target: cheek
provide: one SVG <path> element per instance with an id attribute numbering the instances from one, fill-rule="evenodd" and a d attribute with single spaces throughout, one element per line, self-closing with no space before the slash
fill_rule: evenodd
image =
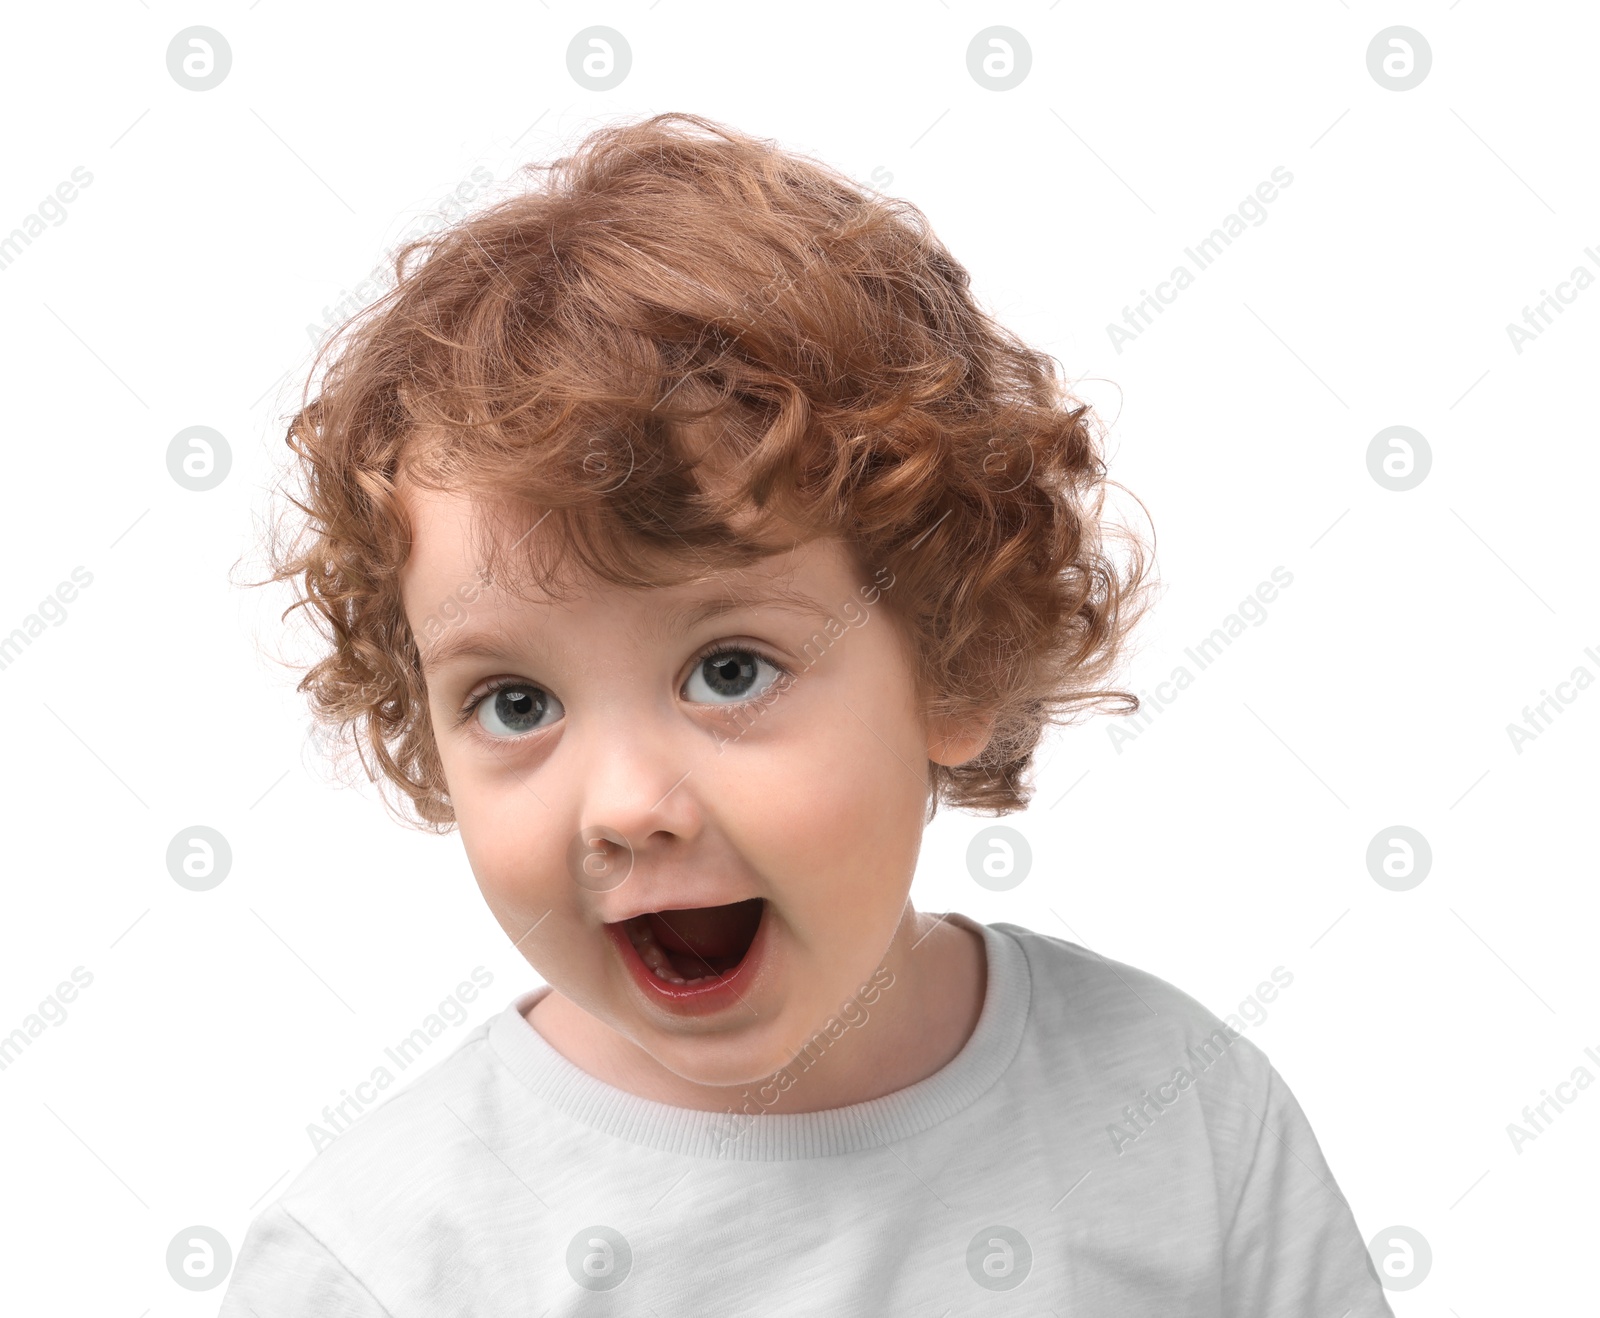
<path id="1" fill-rule="evenodd" d="M 817 780 L 815 791 L 797 803 L 796 813 L 784 841 L 785 868 L 799 892 L 804 893 L 814 910 L 850 918 L 875 909 L 900 909 L 908 892 L 920 840 L 921 807 L 903 793 L 884 792 L 881 774 L 835 775 Z"/>
<path id="2" fill-rule="evenodd" d="M 556 816 L 520 785 L 507 790 L 498 785 L 464 793 L 465 799 L 457 802 L 457 819 L 463 843 L 479 889 L 494 918 L 518 952 L 551 984 L 574 986 L 590 982 L 610 954 L 605 940 L 571 936 L 575 927 L 587 924 L 586 895 L 572 876 L 563 830 L 550 822 Z"/>
<path id="3" fill-rule="evenodd" d="M 548 827 L 541 827 L 541 818 L 549 813 L 527 789 L 495 772 L 478 757 L 463 750 L 454 736 L 434 739 L 461 840 L 479 886 L 489 904 L 499 913 L 502 905 L 521 907 L 534 899 L 519 897 L 535 875 L 550 872 L 541 851 L 549 847 Z"/>
<path id="4" fill-rule="evenodd" d="M 812 724 L 813 732 L 799 742 L 776 738 L 770 753 L 729 767 L 720 800 L 735 807 L 728 812 L 727 828 L 738 831 L 740 850 L 774 888 L 774 896 L 798 916 L 805 914 L 817 922 L 855 920 L 871 910 L 897 911 L 904 905 L 920 844 L 927 795 L 916 777 L 924 749 L 901 728 L 882 717 L 870 718 L 871 730 L 839 702 L 829 702 L 838 717 Z M 848 703 L 858 711 L 889 708 L 852 695 Z"/>
<path id="5" fill-rule="evenodd" d="M 460 786 L 451 793 L 463 845 L 483 896 L 499 916 L 539 915 L 553 907 L 565 910 L 573 904 L 572 884 L 566 880 L 565 862 L 558 831 L 548 823 L 551 813 L 528 790 L 515 783 L 484 783 L 468 773 L 451 780 Z"/>

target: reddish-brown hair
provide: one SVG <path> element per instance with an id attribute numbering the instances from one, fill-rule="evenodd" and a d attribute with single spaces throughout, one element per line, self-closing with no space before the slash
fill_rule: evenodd
<path id="1" fill-rule="evenodd" d="M 931 804 L 1005 813 L 1028 803 L 1030 760 L 1045 726 L 1094 709 L 1135 710 L 1133 695 L 1103 688 L 1142 599 L 1146 557 L 1137 536 L 1114 558 L 1102 510 L 1107 477 L 1093 414 L 1057 378 L 1054 359 L 1023 344 L 977 307 L 968 277 L 912 204 L 865 191 L 828 167 L 694 115 L 670 113 L 596 130 L 569 156 L 525 168 L 535 185 L 398 250 L 395 287 L 323 344 L 286 437 L 299 466 L 299 534 L 273 545 L 273 580 L 288 581 L 330 647 L 300 681 L 321 724 L 352 740 L 370 776 L 392 781 L 424 823 L 443 831 L 454 821 L 428 716 L 418 648 L 397 585 L 411 535 L 396 485 L 403 478 L 547 516 L 562 553 L 605 580 L 644 587 L 737 567 L 809 535 L 839 535 L 865 574 L 887 565 L 895 582 L 880 601 L 904 631 L 925 714 L 994 720 L 987 748 L 959 767 L 931 764 Z"/>

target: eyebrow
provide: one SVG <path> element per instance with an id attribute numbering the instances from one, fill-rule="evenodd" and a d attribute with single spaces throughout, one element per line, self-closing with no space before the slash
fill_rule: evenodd
<path id="1" fill-rule="evenodd" d="M 655 614 L 643 629 L 644 639 L 659 643 L 727 613 L 743 609 L 776 609 L 825 624 L 832 616 L 816 601 L 805 594 L 773 583 L 748 594 L 731 594 L 683 603 Z M 436 669 L 451 661 L 466 657 L 497 657 L 514 648 L 513 638 L 501 628 L 476 631 L 466 630 L 442 637 L 433 646 L 421 650 L 421 663 L 425 672 Z"/>
<path id="2" fill-rule="evenodd" d="M 732 593 L 709 599 L 687 602 L 665 611 L 648 627 L 647 634 L 653 639 L 664 640 L 674 632 L 687 631 L 724 614 L 742 609 L 772 608 L 824 622 L 831 616 L 815 600 L 801 592 L 773 583 L 746 594 Z"/>

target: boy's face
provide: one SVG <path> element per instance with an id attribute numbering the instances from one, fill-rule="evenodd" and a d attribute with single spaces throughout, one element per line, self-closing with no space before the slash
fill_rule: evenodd
<path id="1" fill-rule="evenodd" d="M 902 931 L 927 805 L 929 758 L 957 764 L 981 746 L 929 731 L 914 700 L 909 659 L 881 598 L 893 575 L 862 578 L 838 540 L 815 541 L 747 568 L 664 589 L 638 590 L 592 581 L 563 602 L 526 587 L 516 594 L 481 578 L 473 508 L 463 496 L 406 488 L 414 545 L 401 577 L 404 606 L 423 657 L 432 725 L 462 839 L 481 890 L 501 926 L 555 991 L 677 1075 L 700 1085 L 737 1085 L 774 1073 L 874 975 Z M 652 979 L 645 962 L 704 977 L 699 985 Z M 745 902 L 746 920 L 690 910 Z M 712 616 L 683 613 L 696 604 L 726 607 Z M 635 949 L 646 925 L 656 948 Z"/>

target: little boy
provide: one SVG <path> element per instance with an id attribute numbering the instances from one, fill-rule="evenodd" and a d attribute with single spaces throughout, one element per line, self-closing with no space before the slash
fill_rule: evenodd
<path id="1" fill-rule="evenodd" d="M 314 398 L 290 423 L 309 532 L 276 563 L 330 643 L 301 686 L 425 826 L 458 829 L 484 900 L 546 985 L 517 997 L 430 1072 L 363 1116 L 250 1225 L 222 1306 L 224 1318 L 462 1315 L 1033 1314 L 1368 1318 L 1389 1313 L 1352 1216 L 1293 1097 L 1255 1046 L 1162 980 L 1022 926 L 916 912 L 907 900 L 923 830 L 939 803 L 1000 814 L 1026 805 L 1031 757 L 1045 725 L 1088 709 L 1137 707 L 1105 685 L 1142 596 L 1143 554 L 1110 555 L 1099 438 L 1051 367 L 977 309 L 965 274 L 910 205 L 864 194 L 830 169 L 693 116 L 670 114 L 598 131 L 534 188 L 408 247 L 389 295 L 346 332 Z"/>

